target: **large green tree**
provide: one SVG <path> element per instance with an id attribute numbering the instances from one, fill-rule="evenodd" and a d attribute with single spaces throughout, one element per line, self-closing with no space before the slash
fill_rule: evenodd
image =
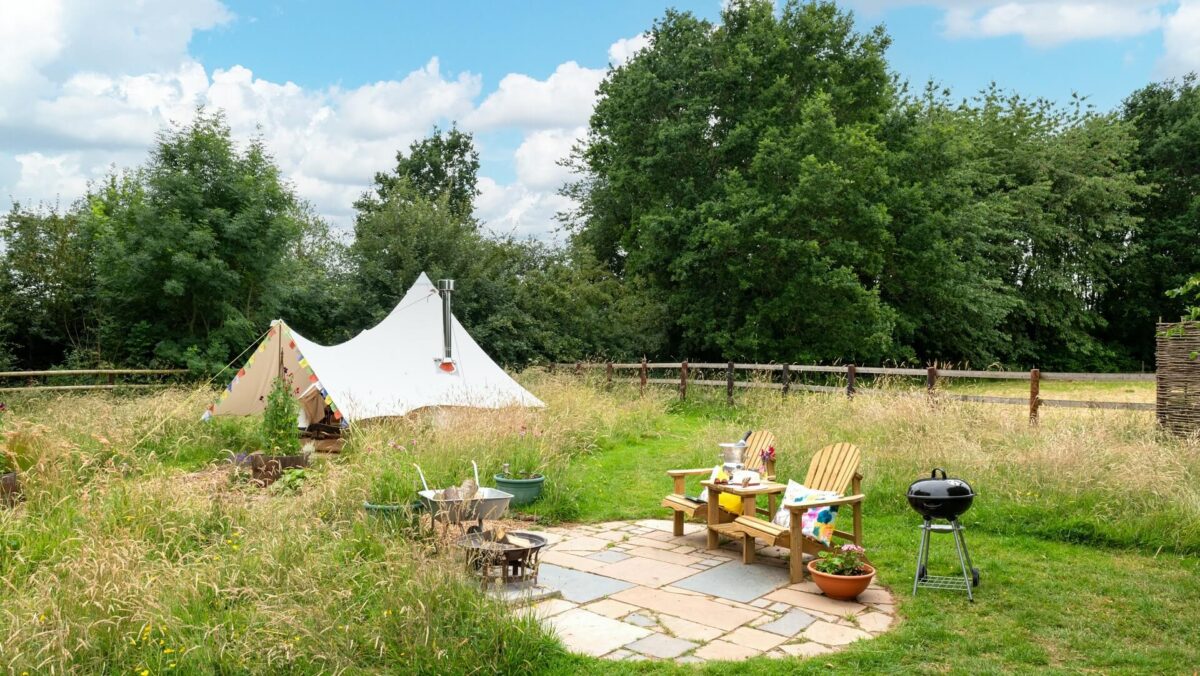
<path id="1" fill-rule="evenodd" d="M 29 368 L 39 368 L 65 362 L 89 364 L 102 359 L 95 341 L 96 319 L 94 265 L 95 237 L 77 208 L 61 210 L 56 207 L 27 208 L 18 203 L 0 221 L 0 341 L 8 344 L 8 361 L 17 362 Z"/>
<path id="2" fill-rule="evenodd" d="M 101 344 L 116 361 L 137 365 L 182 364 L 204 369 L 222 365 L 263 331 L 269 320 L 282 314 L 280 287 L 297 283 L 286 275 L 288 253 L 302 236 L 306 214 L 258 138 L 239 149 L 221 113 L 200 110 L 191 122 L 161 132 L 146 164 L 120 176 L 111 176 L 90 193 L 88 215 L 97 240 L 96 263 L 97 290 L 102 311 Z"/>
<path id="3" fill-rule="evenodd" d="M 885 150 L 874 129 L 891 107 L 893 91 L 883 54 L 889 42 L 881 30 L 856 33 L 852 18 L 829 3 L 787 3 L 777 14 L 771 1 L 748 0 L 727 5 L 717 26 L 686 13 L 669 12 L 649 30 L 649 46 L 628 63 L 613 70 L 602 84 L 585 145 L 575 158 L 583 178 L 567 191 L 582 203 L 576 223 L 576 240 L 616 271 L 645 279 L 660 292 L 675 323 L 674 349 L 681 355 L 790 360 L 884 357 L 892 352 L 893 313 L 879 301 L 879 282 L 889 241 Z"/>
<path id="4" fill-rule="evenodd" d="M 1130 241 L 1131 254 L 1115 271 L 1116 285 L 1103 304 L 1104 315 L 1108 322 L 1107 336 L 1116 349 L 1124 351 L 1134 365 L 1151 364 L 1154 358 L 1155 324 L 1158 320 L 1175 321 L 1187 310 L 1183 296 L 1165 293 L 1183 285 L 1190 275 L 1200 269 L 1200 161 L 1200 85 L 1194 74 L 1180 80 L 1151 84 L 1131 94 L 1123 103 L 1122 118 L 1133 127 L 1138 146 L 1133 160 L 1154 192 L 1141 202 L 1136 212 L 1143 222 Z"/>

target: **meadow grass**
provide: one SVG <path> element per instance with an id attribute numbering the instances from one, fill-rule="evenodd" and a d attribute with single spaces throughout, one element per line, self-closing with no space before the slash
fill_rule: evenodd
<path id="1" fill-rule="evenodd" d="M 567 654 L 547 631 L 477 594 L 445 552 L 428 539 L 365 518 L 360 505 L 383 479 L 399 477 L 403 500 L 416 496 L 416 462 L 435 486 L 470 477 L 474 458 L 486 485 L 505 462 L 547 474 L 547 496 L 527 510 L 545 523 L 667 516 L 657 503 L 670 488 L 664 469 L 714 465 L 715 444 L 753 428 L 771 429 L 779 439 L 779 475 L 801 479 L 813 452 L 828 442 L 848 440 L 862 447 L 868 546 L 884 583 L 895 586 L 902 622 L 894 632 L 826 658 L 706 666 L 705 672 L 775 674 L 815 671 L 1189 671 L 1200 662 L 1200 580 L 1196 556 L 1200 551 L 1200 443 L 1163 436 L 1146 412 L 1056 410 L 1034 429 L 1014 407 L 929 402 L 913 397 L 798 395 L 744 391 L 730 408 L 720 392 L 695 390 L 681 403 L 670 389 L 603 388 L 593 383 L 529 372 L 522 377 L 549 407 L 422 416 L 356 427 L 343 454 L 316 464 L 295 493 L 264 491 L 235 481 L 222 463 L 232 454 L 256 448 L 255 420 L 197 421 L 197 396 L 181 390 L 150 394 L 11 398 L 2 424 L 5 447 L 33 461 L 23 476 L 29 499 L 16 510 L 0 510 L 0 669 L 32 673 L 362 673 L 686 673 L 689 668 L 671 664 L 613 664 Z M 953 594 L 907 595 L 919 521 L 902 499 L 907 484 L 936 465 L 971 481 L 981 495 L 964 521 L 984 581 L 974 605 Z M 935 551 L 934 566 L 952 566 L 944 548 Z"/>

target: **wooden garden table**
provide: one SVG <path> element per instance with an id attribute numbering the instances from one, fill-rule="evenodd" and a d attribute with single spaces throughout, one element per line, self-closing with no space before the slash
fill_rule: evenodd
<path id="1" fill-rule="evenodd" d="M 731 533 L 732 523 L 721 523 L 721 510 L 719 506 L 719 497 L 721 493 L 739 496 L 742 500 L 742 514 L 753 518 L 757 517 L 757 497 L 765 494 L 768 498 L 768 520 L 772 517 L 776 510 L 778 497 L 787 489 L 785 484 L 766 480 L 744 487 L 739 484 L 718 484 L 711 480 L 705 480 L 700 482 L 709 492 L 707 504 L 707 550 L 718 549 L 721 534 Z M 743 563 L 750 563 L 754 561 L 755 547 L 743 547 Z"/>

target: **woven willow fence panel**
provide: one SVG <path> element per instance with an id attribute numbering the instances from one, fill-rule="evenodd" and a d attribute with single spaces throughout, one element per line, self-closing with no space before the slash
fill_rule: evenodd
<path id="1" fill-rule="evenodd" d="M 1159 423 L 1168 430 L 1181 435 L 1190 435 L 1200 430 L 1200 359 L 1191 356 L 1200 352 L 1200 322 L 1158 323 L 1157 328 L 1156 364 L 1157 368 L 1157 403 L 1156 410 Z"/>

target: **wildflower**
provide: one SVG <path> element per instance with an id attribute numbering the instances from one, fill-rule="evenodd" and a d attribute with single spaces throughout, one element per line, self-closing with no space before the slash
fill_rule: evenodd
<path id="1" fill-rule="evenodd" d="M 173 669 L 176 665 L 176 663 L 175 662 L 171 662 L 167 665 L 169 669 Z"/>
<path id="2" fill-rule="evenodd" d="M 383 613 L 384 617 L 387 617 L 391 615 L 391 610 L 389 609 L 385 609 Z"/>
<path id="3" fill-rule="evenodd" d="M 239 545 L 237 544 L 232 544 L 231 547 L 235 551 L 239 549 Z"/>
<path id="4" fill-rule="evenodd" d="M 171 654 L 175 652 L 176 651 L 172 648 L 165 648 L 163 651 L 164 654 Z"/>
<path id="5" fill-rule="evenodd" d="M 140 672 L 140 676 L 149 676 L 150 672 L 148 669 L 144 669 Z"/>

